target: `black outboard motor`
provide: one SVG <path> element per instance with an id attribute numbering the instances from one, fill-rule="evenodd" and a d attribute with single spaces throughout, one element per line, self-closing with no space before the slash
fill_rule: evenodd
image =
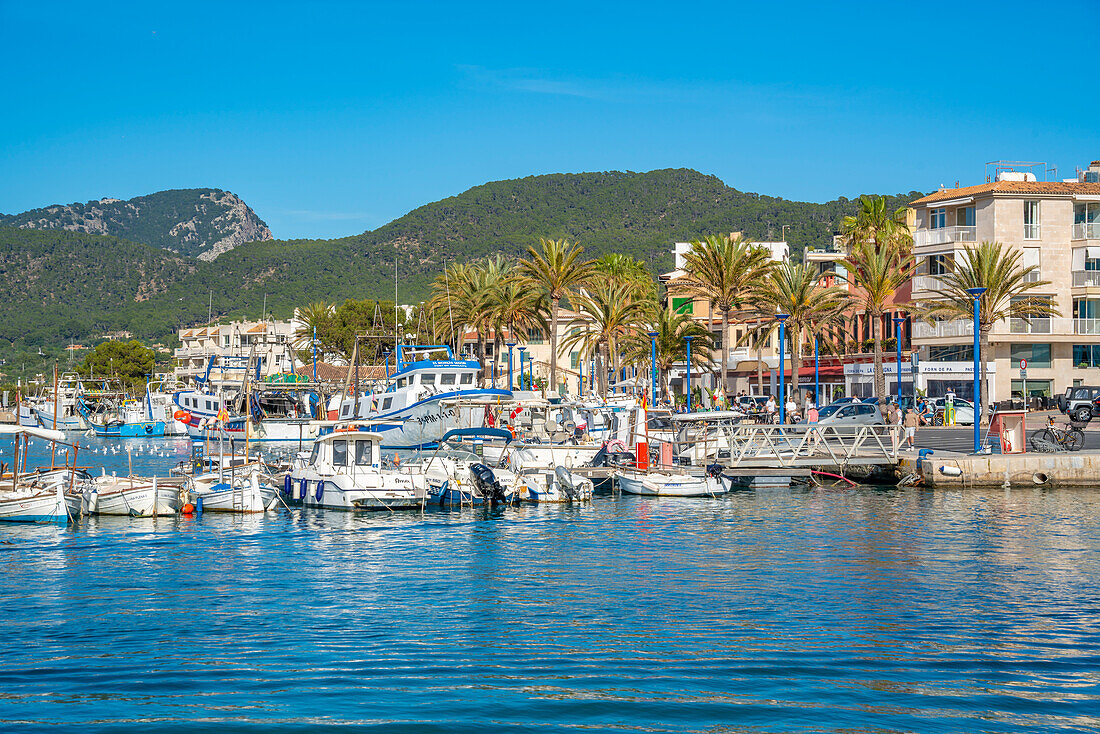
<path id="1" fill-rule="evenodd" d="M 588 465 L 592 467 L 620 467 L 633 465 L 636 461 L 634 453 L 628 452 L 609 452 L 605 443 L 598 451 Z"/>
<path id="2" fill-rule="evenodd" d="M 707 475 L 711 477 L 717 479 L 723 474 L 724 468 L 721 464 L 713 464 L 707 465 L 706 470 Z"/>
<path id="3" fill-rule="evenodd" d="M 470 473 L 475 485 L 491 505 L 503 504 L 507 502 L 505 491 L 490 468 L 484 464 L 478 463 L 470 465 Z"/>

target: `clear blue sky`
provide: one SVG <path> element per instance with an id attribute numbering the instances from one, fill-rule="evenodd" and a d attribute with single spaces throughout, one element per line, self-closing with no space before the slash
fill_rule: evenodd
<path id="1" fill-rule="evenodd" d="M 1091 77 L 1100 3 L 848 3 L 720 3 L 707 7 L 686 3 L 338 3 L 58 3 L 0 0 L 0 70 L 5 112 L 0 117 L 0 213 L 109 196 L 125 198 L 168 188 L 210 186 L 236 191 L 268 222 L 277 237 L 334 237 L 375 228 L 415 207 L 488 181 L 543 173 L 693 167 L 740 189 L 817 202 L 864 192 L 896 192 L 982 182 L 986 160 L 1039 160 L 1058 165 L 1060 178 L 1100 155 L 1100 96 Z"/>

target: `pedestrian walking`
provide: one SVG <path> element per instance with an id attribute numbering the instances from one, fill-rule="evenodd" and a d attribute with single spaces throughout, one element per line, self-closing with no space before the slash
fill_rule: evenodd
<path id="1" fill-rule="evenodd" d="M 919 427 L 921 419 L 919 414 L 915 409 L 910 409 L 906 414 L 904 423 L 905 429 L 905 438 L 909 449 L 915 449 L 915 435 L 917 427 Z"/>

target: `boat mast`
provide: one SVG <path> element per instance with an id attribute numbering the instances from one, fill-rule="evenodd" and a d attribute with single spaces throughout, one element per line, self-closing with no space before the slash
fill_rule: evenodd
<path id="1" fill-rule="evenodd" d="M 58 405 L 59 401 L 58 390 L 58 383 L 57 364 L 55 360 L 53 376 L 54 408 L 53 413 L 53 429 L 58 430 L 57 421 L 58 423 Z M 55 467 L 56 441 L 51 444 L 51 469 Z"/>

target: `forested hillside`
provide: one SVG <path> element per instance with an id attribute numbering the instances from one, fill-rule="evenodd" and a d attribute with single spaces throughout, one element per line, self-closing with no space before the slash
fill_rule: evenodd
<path id="1" fill-rule="evenodd" d="M 449 261 L 474 259 L 497 253 L 518 257 L 541 236 L 578 240 L 593 258 L 608 252 L 623 252 L 646 262 L 655 274 L 671 267 L 671 244 L 711 234 L 738 231 L 755 240 L 780 239 L 783 224 L 796 259 L 804 247 L 828 245 L 842 217 L 855 212 L 856 201 L 843 198 L 819 205 L 737 191 L 716 178 L 683 168 L 639 173 L 555 174 L 489 183 L 421 207 L 376 230 L 336 240 L 261 241 L 239 245 L 210 261 L 175 255 L 148 245 L 164 243 L 137 225 L 131 230 L 142 245 L 114 237 L 53 230 L 39 231 L 0 226 L 0 275 L 11 304 L 0 327 L 0 336 L 27 346 L 93 338 L 107 330 L 124 329 L 147 339 L 170 340 L 177 327 L 206 321 L 210 300 L 214 317 L 261 315 L 266 294 L 267 312 L 287 318 L 296 306 L 318 300 L 339 301 L 349 298 L 393 298 L 395 257 L 400 275 L 399 302 L 412 303 L 423 298 L 431 281 Z M 162 219 L 172 219 L 171 197 L 149 197 L 165 207 Z M 901 206 L 921 194 L 890 196 L 890 206 Z M 7 217 L 9 225 L 23 220 Z M 140 206 L 149 215 L 148 202 Z"/>
<path id="2" fill-rule="evenodd" d="M 53 205 L 13 215 L 0 216 L 0 225 L 38 229 L 54 229 L 115 236 L 143 243 L 179 254 L 210 260 L 238 245 L 248 242 L 271 239 L 271 233 L 266 224 L 236 195 L 219 189 L 182 189 L 163 191 L 125 201 L 115 199 L 103 199 L 82 204 Z"/>

